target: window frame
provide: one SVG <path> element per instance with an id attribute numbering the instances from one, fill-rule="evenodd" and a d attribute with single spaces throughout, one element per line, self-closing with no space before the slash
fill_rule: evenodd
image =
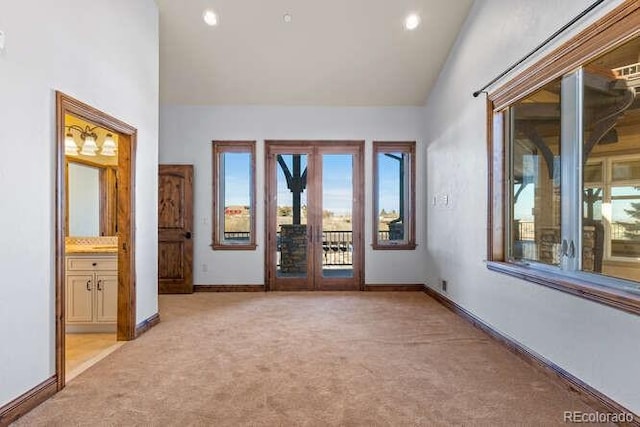
<path id="1" fill-rule="evenodd" d="M 372 248 L 375 250 L 414 250 L 417 246 L 415 236 L 416 210 L 415 205 L 415 199 L 416 191 L 415 187 L 416 165 L 416 141 L 373 141 L 373 165 L 372 169 L 373 173 L 372 224 Z M 378 197 L 379 193 L 378 162 L 378 154 L 385 152 L 401 152 L 409 154 L 409 168 L 407 181 L 410 187 L 406 190 L 407 198 L 405 209 L 408 213 L 407 230 L 407 238 L 397 243 L 390 240 L 380 240 L 378 227 L 379 207 Z"/>
<path id="2" fill-rule="evenodd" d="M 213 250 L 254 250 L 257 248 L 256 237 L 256 141 L 226 141 L 214 140 L 212 143 L 212 175 L 213 179 L 212 198 L 212 242 L 211 246 Z M 251 174 L 250 181 L 250 220 L 249 218 L 250 230 L 249 241 L 246 243 L 233 243 L 225 242 L 223 237 L 224 233 L 222 229 L 224 226 L 224 210 L 220 212 L 220 208 L 224 209 L 224 203 L 221 203 L 220 196 L 221 187 L 220 183 L 222 180 L 219 174 L 221 171 L 219 164 L 220 155 L 226 153 L 250 153 L 250 170 Z"/>
<path id="3" fill-rule="evenodd" d="M 628 161 L 640 161 L 640 153 L 636 154 L 620 154 L 604 157 L 594 157 L 587 162 L 593 164 L 598 163 L 602 165 L 602 174 L 603 178 L 602 182 L 597 183 L 603 189 L 602 200 L 602 204 L 610 203 L 622 196 L 612 196 L 612 189 L 616 187 L 627 187 L 629 186 L 640 187 L 640 178 L 627 180 L 614 180 L 613 175 L 613 164 Z M 605 243 L 604 247 L 603 260 L 627 266 L 636 266 L 640 267 L 640 258 L 638 259 L 613 255 L 613 251 L 612 244 L 614 239 L 612 237 L 613 231 L 610 226 L 605 226 Z M 595 182 L 586 182 L 585 186 L 594 186 Z"/>
<path id="4" fill-rule="evenodd" d="M 572 74 L 579 68 L 605 53 L 640 35 L 640 2 L 624 2 L 500 87 L 490 92 L 487 97 L 488 185 L 487 269 L 515 277 L 636 314 L 640 314 L 640 295 L 624 290 L 624 286 L 631 286 L 637 282 L 579 271 L 568 271 L 535 263 L 510 261 L 508 257 L 509 231 L 508 227 L 510 195 L 509 172 L 508 107 L 555 79 Z M 583 216 L 581 197 L 578 205 L 580 219 L 570 221 L 566 228 L 577 228 L 571 232 L 576 236 L 580 235 L 579 225 Z M 582 249 L 579 243 L 577 249 Z"/>

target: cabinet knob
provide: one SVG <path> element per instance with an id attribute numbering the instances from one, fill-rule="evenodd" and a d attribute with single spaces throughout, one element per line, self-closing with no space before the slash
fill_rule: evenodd
<path id="1" fill-rule="evenodd" d="M 86 287 L 87 291 L 91 291 L 91 280 L 88 280 L 86 284 Z"/>
<path id="2" fill-rule="evenodd" d="M 97 289 L 98 291 L 102 291 L 102 287 L 101 286 L 102 280 L 98 280 L 97 285 Z"/>
<path id="3" fill-rule="evenodd" d="M 97 266 L 97 262 L 93 262 L 92 265 L 92 266 L 96 267 L 94 266 Z"/>

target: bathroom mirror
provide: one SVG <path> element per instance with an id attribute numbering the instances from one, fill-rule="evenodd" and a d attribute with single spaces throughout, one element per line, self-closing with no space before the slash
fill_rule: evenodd
<path id="1" fill-rule="evenodd" d="M 72 237 L 116 236 L 116 168 L 107 166 L 89 164 L 82 162 L 67 160 L 67 235 Z"/>

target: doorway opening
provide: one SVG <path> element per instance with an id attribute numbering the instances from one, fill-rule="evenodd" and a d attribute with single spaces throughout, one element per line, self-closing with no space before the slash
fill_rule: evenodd
<path id="1" fill-rule="evenodd" d="M 361 290 L 364 282 L 363 231 L 364 214 L 363 197 L 363 155 L 364 141 L 266 141 L 267 171 L 266 237 L 266 273 L 268 290 Z"/>
<path id="2" fill-rule="evenodd" d="M 56 370 L 58 390 L 62 389 L 67 381 L 114 350 L 125 341 L 135 339 L 134 224 L 134 199 L 133 190 L 136 129 L 60 92 L 56 92 L 57 115 L 56 168 Z"/>

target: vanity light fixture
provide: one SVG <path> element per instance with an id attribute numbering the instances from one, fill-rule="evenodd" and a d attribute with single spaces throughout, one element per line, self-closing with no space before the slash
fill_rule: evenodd
<path id="1" fill-rule="evenodd" d="M 94 132 L 97 127 L 91 127 L 87 125 L 84 129 L 77 125 L 66 126 L 68 131 L 65 137 L 65 155 L 78 155 L 78 147 L 73 138 L 72 130 L 78 132 L 83 142 L 79 154 L 87 156 L 96 156 L 98 151 L 97 138 L 97 134 Z M 112 134 L 111 133 L 107 133 L 100 152 L 101 155 L 110 157 L 115 156 L 117 147 Z"/>
<path id="2" fill-rule="evenodd" d="M 84 138 L 84 142 L 81 149 L 80 154 L 88 156 L 96 156 L 96 153 L 98 149 L 96 142 L 96 138 L 94 133 L 93 135 L 86 135 Z"/>
<path id="3" fill-rule="evenodd" d="M 65 136 L 65 155 L 78 155 L 78 151 L 79 149 L 73 137 L 72 133 L 68 132 Z"/>
<path id="4" fill-rule="evenodd" d="M 405 29 L 410 31 L 414 30 L 419 26 L 421 21 L 420 16 L 416 13 L 411 13 L 406 17 L 404 21 L 404 25 Z"/>
<path id="5" fill-rule="evenodd" d="M 218 18 L 215 12 L 211 10 L 206 10 L 203 14 L 203 18 L 206 24 L 210 26 L 216 26 L 218 23 Z"/>
<path id="6" fill-rule="evenodd" d="M 116 146 L 115 142 L 111 133 L 108 133 L 102 146 L 102 148 L 100 154 L 104 156 L 108 156 L 111 157 L 116 155 Z"/>

